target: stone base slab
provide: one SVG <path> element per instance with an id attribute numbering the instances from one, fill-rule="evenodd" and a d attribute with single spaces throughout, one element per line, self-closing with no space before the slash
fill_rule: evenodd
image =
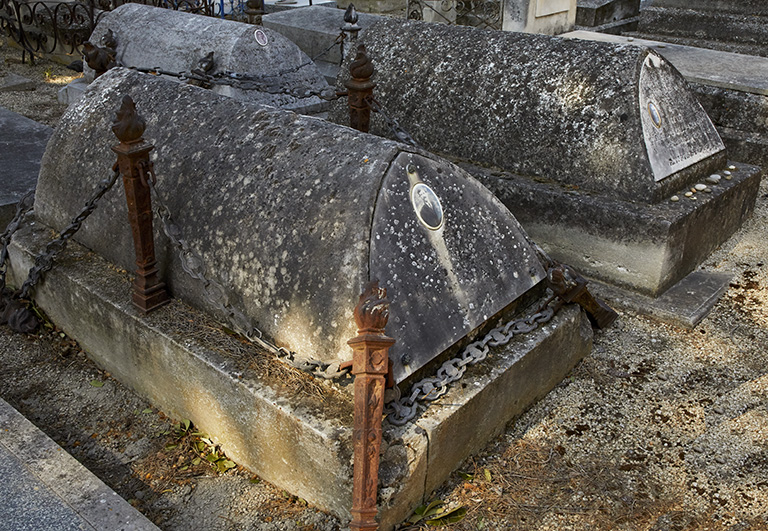
<path id="1" fill-rule="evenodd" d="M 605 196 L 593 195 L 547 183 L 538 182 L 501 172 L 494 172 L 465 164 L 464 168 L 489 188 L 503 201 L 533 240 L 541 245 L 554 259 L 569 264 L 587 276 L 652 297 L 657 297 L 695 270 L 702 261 L 733 234 L 753 212 L 762 173 L 758 167 L 733 162 L 736 168 L 728 181 L 724 176 L 718 185 L 707 184 L 712 192 L 697 191 L 692 198 L 684 197 L 689 188 L 675 191 L 678 201 L 672 201 L 670 197 L 657 204 L 633 203 Z M 706 176 L 702 176 L 700 184 L 704 184 Z"/>
<path id="2" fill-rule="evenodd" d="M 217 348 L 216 337 L 224 337 L 207 317 L 175 301 L 144 317 L 131 304 L 131 276 L 73 242 L 35 291 L 35 303 L 89 354 L 97 364 L 172 417 L 189 419 L 221 445 L 229 457 L 269 481 L 346 521 L 351 504 L 352 470 L 352 381 L 320 382 L 303 373 L 292 374 L 303 385 L 291 386 L 275 367 L 281 364 L 267 355 L 244 355 Z M 381 530 L 388 531 L 408 516 L 466 457 L 481 449 L 487 440 L 501 431 L 507 422 L 556 385 L 591 348 L 592 331 L 585 316 L 577 306 L 564 307 L 550 323 L 493 351 L 486 362 L 470 368 L 460 383 L 404 427 L 384 426 L 379 499 Z M 35 221 L 17 232 L 11 247 L 10 282 L 19 286 L 35 257 L 55 234 L 51 229 Z M 316 386 L 324 398 L 300 392 L 307 386 Z"/>
<path id="3" fill-rule="evenodd" d="M 597 281 L 589 282 L 590 290 L 597 296 L 607 301 L 613 308 L 633 311 L 638 314 L 650 316 L 656 319 L 682 328 L 693 329 L 706 317 L 726 290 L 733 275 L 729 273 L 723 273 L 699 270 L 692 272 L 657 298 L 646 296 Z"/>

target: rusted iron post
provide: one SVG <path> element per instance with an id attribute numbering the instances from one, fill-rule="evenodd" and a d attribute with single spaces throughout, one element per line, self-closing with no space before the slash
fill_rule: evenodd
<path id="1" fill-rule="evenodd" d="M 388 350 L 396 341 L 384 334 L 389 314 L 389 302 L 386 298 L 386 289 L 378 287 L 378 281 L 374 280 L 367 285 L 354 311 L 354 315 L 359 334 L 347 343 L 353 348 L 354 400 L 354 429 L 353 433 L 354 449 L 353 497 L 351 531 L 373 531 L 379 528 L 376 521 L 379 460 L 382 437 L 382 422 L 385 382 L 389 364 Z"/>
<path id="2" fill-rule="evenodd" d="M 117 155 L 117 165 L 123 178 L 129 217 L 135 248 L 137 269 L 134 281 L 133 303 L 141 312 L 145 314 L 168 302 L 169 298 L 164 283 L 159 280 L 154 249 L 154 240 L 149 179 L 155 179 L 149 155 L 154 146 L 144 141 L 142 137 L 146 125 L 144 119 L 137 114 L 134 102 L 129 96 L 125 96 L 112 124 L 112 130 L 121 143 L 111 148 Z"/>
<path id="3" fill-rule="evenodd" d="M 594 297 L 587 287 L 587 281 L 578 272 L 568 265 L 560 264 L 549 269 L 548 276 L 549 283 L 555 294 L 567 303 L 577 302 L 586 312 L 589 318 L 598 328 L 603 329 L 611 325 L 619 315 L 603 301 Z"/>
<path id="4" fill-rule="evenodd" d="M 374 67 L 370 59 L 367 57 L 364 45 L 359 45 L 356 57 L 349 67 L 351 79 L 344 84 L 348 90 L 348 103 L 350 111 L 350 126 L 355 129 L 362 132 L 368 132 L 370 127 L 370 116 L 371 110 L 370 101 L 376 84 L 371 81 L 371 78 L 374 73 Z"/>

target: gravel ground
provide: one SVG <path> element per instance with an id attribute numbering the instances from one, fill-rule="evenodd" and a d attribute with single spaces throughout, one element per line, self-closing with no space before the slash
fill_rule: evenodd
<path id="1" fill-rule="evenodd" d="M 768 183 L 762 183 L 754 217 L 702 266 L 706 269 L 731 272 L 735 279 L 710 316 L 692 331 L 677 328 L 626 312 L 610 329 L 596 334 L 593 352 L 564 381 L 462 466 L 433 496 L 451 506 L 465 506 L 468 515 L 450 528 L 465 530 L 519 529 L 524 530 L 768 530 L 768 284 L 768 233 Z M 163 529 L 334 530 L 340 522 L 237 467 L 220 473 L 199 456 L 215 451 L 191 430 L 181 427 L 94 366 L 76 344 L 51 326 L 32 336 L 19 336 L 0 328 L 0 395 Z M 0 105 L 53 126 L 63 110 L 55 101 L 54 81 L 58 66 L 42 63 L 34 68 L 17 64 L 20 53 L 0 46 L 4 68 L 41 82 L 37 91 L 14 94 L 0 93 Z"/>

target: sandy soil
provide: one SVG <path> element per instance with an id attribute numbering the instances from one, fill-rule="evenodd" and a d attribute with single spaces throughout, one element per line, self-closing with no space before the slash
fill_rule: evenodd
<path id="1" fill-rule="evenodd" d="M 683 330 L 626 312 L 613 327 L 596 334 L 593 352 L 557 387 L 469 460 L 432 496 L 452 506 L 465 506 L 468 515 L 450 528 L 465 530 L 729 530 L 768 530 L 768 266 L 768 183 L 762 184 L 754 217 L 702 266 L 707 269 L 732 272 L 732 286 L 713 311 L 695 330 Z M 203 460 L 194 460 L 213 451 L 192 428 L 185 430 L 97 368 L 73 342 L 51 325 L 32 336 L 19 336 L 0 328 L 0 395 L 163 529 L 333 530 L 340 522 L 237 467 L 221 472 Z M 0 105 L 54 126 L 64 108 L 55 103 L 55 90 L 70 72 L 44 62 L 33 68 L 18 63 L 20 52 L 1 47 L 2 68 L 39 81 L 38 90 L 21 94 L 0 93 Z"/>

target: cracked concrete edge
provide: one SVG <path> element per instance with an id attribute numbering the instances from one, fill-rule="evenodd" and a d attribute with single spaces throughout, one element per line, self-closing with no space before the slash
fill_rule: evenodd
<path id="1" fill-rule="evenodd" d="M 41 431 L 6 402 L 0 398 L 0 443 L 22 463 L 27 471 L 57 496 L 63 503 L 77 514 L 85 523 L 95 529 L 104 529 L 128 531 L 157 531 L 157 527 Z"/>

